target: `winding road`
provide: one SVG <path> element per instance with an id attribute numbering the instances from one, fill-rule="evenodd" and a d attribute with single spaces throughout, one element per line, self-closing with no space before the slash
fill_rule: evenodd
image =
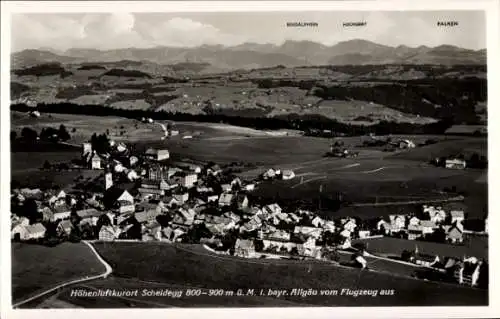
<path id="1" fill-rule="evenodd" d="M 99 275 L 91 276 L 86 276 L 82 278 L 65 282 L 56 286 L 52 288 L 37 294 L 36 295 L 22 301 L 12 304 L 13 308 L 17 308 L 22 305 L 39 298 L 57 290 L 71 285 L 84 282 L 102 278 L 107 278 L 111 274 L 113 270 L 111 266 L 100 256 L 91 243 L 86 241 L 81 241 L 89 247 L 96 257 L 103 265 L 105 268 L 105 272 Z"/>

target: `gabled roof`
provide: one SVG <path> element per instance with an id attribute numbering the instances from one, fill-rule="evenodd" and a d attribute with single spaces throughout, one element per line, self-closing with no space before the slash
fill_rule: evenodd
<path id="1" fill-rule="evenodd" d="M 452 218 L 464 218 L 464 212 L 462 211 L 454 210 L 450 212 Z"/>
<path id="2" fill-rule="evenodd" d="M 95 209 L 93 208 L 89 208 L 91 209 L 86 209 L 80 210 L 76 212 L 79 217 L 84 218 L 97 217 L 102 215 L 106 213 L 104 212 L 102 212 Z"/>
<path id="3" fill-rule="evenodd" d="M 155 220 L 156 217 L 162 213 L 160 212 L 155 209 L 149 209 L 142 212 L 136 212 L 134 215 L 136 219 L 139 223 L 141 223 L 152 220 Z"/>
<path id="4" fill-rule="evenodd" d="M 71 221 L 67 220 L 65 220 L 61 221 L 58 225 L 58 227 L 62 227 L 65 230 L 72 229 L 73 227 L 73 223 L 72 225 Z"/>
<path id="5" fill-rule="evenodd" d="M 56 213 L 65 213 L 71 211 L 71 209 L 68 205 L 64 203 L 65 204 L 59 205 L 54 207 L 53 212 Z"/>
<path id="6" fill-rule="evenodd" d="M 249 240 L 241 239 L 237 239 L 235 245 L 236 248 L 247 249 L 255 249 L 255 247 L 253 241 Z"/>
<path id="7" fill-rule="evenodd" d="M 47 231 L 46 230 L 46 228 L 40 223 L 36 223 L 36 224 L 25 226 L 27 233 L 32 234 L 43 232 Z"/>
<path id="8" fill-rule="evenodd" d="M 417 253 L 416 255 L 415 253 L 415 259 L 424 261 L 428 262 L 432 262 L 435 261 L 437 256 L 433 255 L 425 254 L 421 253 Z"/>
<path id="9" fill-rule="evenodd" d="M 426 227 L 435 228 L 438 226 L 432 221 L 428 220 L 424 220 L 420 222 L 420 226 L 422 227 Z"/>

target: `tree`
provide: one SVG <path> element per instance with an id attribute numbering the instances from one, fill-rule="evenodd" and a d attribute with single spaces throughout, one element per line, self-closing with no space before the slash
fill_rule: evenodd
<path id="1" fill-rule="evenodd" d="M 413 255 L 411 251 L 407 250 L 403 250 L 402 254 L 401 255 L 401 259 L 404 261 L 409 261 L 411 259 L 412 255 Z"/>
<path id="2" fill-rule="evenodd" d="M 43 169 L 47 170 L 51 169 L 51 164 L 46 160 L 43 165 Z"/>
<path id="3" fill-rule="evenodd" d="M 71 137 L 66 128 L 62 123 L 59 128 L 58 134 L 59 138 L 63 141 L 68 141 Z"/>
<path id="4" fill-rule="evenodd" d="M 36 141 L 37 137 L 38 137 L 38 133 L 34 130 L 30 128 L 26 127 L 24 127 L 21 132 L 21 135 L 24 140 L 28 142 L 32 142 Z"/>
<path id="5" fill-rule="evenodd" d="M 35 200 L 31 198 L 27 198 L 24 202 L 22 210 L 22 216 L 23 216 L 29 219 L 31 225 L 41 220 L 43 216 L 42 215 L 38 210 L 38 206 Z"/>
<path id="6" fill-rule="evenodd" d="M 11 142 L 16 140 L 17 136 L 17 132 L 13 131 L 11 131 L 10 134 L 10 140 Z"/>

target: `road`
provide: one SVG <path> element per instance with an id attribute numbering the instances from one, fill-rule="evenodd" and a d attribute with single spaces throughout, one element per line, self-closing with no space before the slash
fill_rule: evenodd
<path id="1" fill-rule="evenodd" d="M 34 300 L 65 287 L 75 284 L 93 280 L 103 278 L 107 278 L 111 274 L 113 270 L 111 266 L 101 257 L 92 245 L 92 244 L 86 241 L 81 241 L 89 247 L 96 257 L 103 265 L 105 268 L 105 272 L 99 275 L 91 276 L 86 276 L 82 278 L 74 280 L 69 281 L 58 285 L 52 288 L 42 292 L 25 300 L 13 304 L 13 308 L 17 308 L 22 305 Z"/>

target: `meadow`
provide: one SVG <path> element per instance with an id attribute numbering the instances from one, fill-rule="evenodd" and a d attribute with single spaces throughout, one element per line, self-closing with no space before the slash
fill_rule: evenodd
<path id="1" fill-rule="evenodd" d="M 212 255 L 199 246 L 179 245 L 174 246 L 162 243 L 95 243 L 96 248 L 113 267 L 115 276 L 141 280 L 136 287 L 141 288 L 150 287 L 148 282 L 212 289 L 290 289 L 297 287 L 319 289 L 395 289 L 395 295 L 375 298 L 366 296 L 317 296 L 304 298 L 299 296 L 286 296 L 279 299 L 283 300 L 319 306 L 388 306 L 392 305 L 405 306 L 458 305 L 478 305 L 487 303 L 487 292 L 451 285 L 422 281 L 352 268 L 340 267 L 328 263 L 296 261 L 250 260 L 235 257 Z M 273 305 L 273 299 L 261 298 L 259 306 Z M 190 306 L 197 306 L 197 300 L 192 299 Z M 198 301 L 201 305 L 206 302 Z"/>
<path id="2" fill-rule="evenodd" d="M 29 297 L 68 281 L 103 273 L 105 269 L 89 248 L 84 243 L 63 243 L 55 247 L 48 247 L 39 245 L 35 245 L 16 243 L 12 243 L 12 293 L 13 303 L 29 298 Z"/>

